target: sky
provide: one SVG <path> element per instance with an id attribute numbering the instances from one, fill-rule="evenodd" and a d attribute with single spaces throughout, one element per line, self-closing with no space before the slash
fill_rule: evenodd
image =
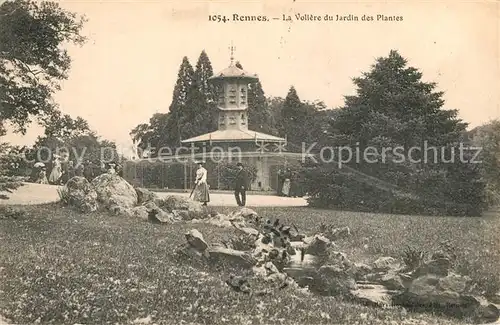
<path id="1" fill-rule="evenodd" d="M 168 111 L 179 66 L 185 55 L 194 66 L 201 51 L 206 51 L 216 72 L 229 66 L 231 41 L 235 48 L 235 59 L 240 61 L 246 70 L 259 76 L 266 95 L 285 97 L 290 86 L 294 86 L 302 100 L 322 100 L 331 108 L 343 105 L 343 96 L 356 94 L 351 80 L 370 68 L 377 57 L 388 55 L 390 49 L 396 49 L 408 60 L 408 64 L 422 70 L 424 81 L 436 82 L 439 90 L 444 91 L 445 108 L 458 109 L 460 117 L 474 127 L 500 116 L 500 55 L 499 28 L 500 6 L 497 2 L 424 1 L 362 1 L 358 2 L 279 0 L 257 1 L 119 1 L 66 0 L 58 1 L 62 7 L 87 18 L 82 34 L 88 37 L 87 43 L 82 46 L 65 45 L 73 61 L 68 80 L 63 82 L 61 91 L 55 94 L 55 99 L 64 113 L 85 118 L 99 135 L 115 142 L 121 147 L 127 147 L 130 142 L 129 131 L 137 125 L 148 121 L 154 113 Z M 233 15 L 263 15 L 280 18 L 284 15 L 309 14 L 322 16 L 357 15 L 360 21 L 291 21 L 273 20 L 266 22 L 210 22 L 208 15 L 225 15 L 231 19 Z M 9 133 L 4 140 L 19 144 L 31 144 L 43 130 L 34 124 L 25 137 Z M 361 21 L 362 15 L 403 16 L 403 21 Z"/>

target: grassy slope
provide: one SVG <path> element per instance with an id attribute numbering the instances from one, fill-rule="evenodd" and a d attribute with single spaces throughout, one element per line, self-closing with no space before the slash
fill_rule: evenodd
<path id="1" fill-rule="evenodd" d="M 189 224 L 157 225 L 100 214 L 82 215 L 55 205 L 34 207 L 26 207 L 28 214 L 20 219 L 0 219 L 0 313 L 17 323 L 28 324 L 38 320 L 42 323 L 63 324 L 85 323 L 90 324 L 127 324 L 138 318 L 150 315 L 157 324 L 179 324 L 183 321 L 204 324 L 365 324 L 403 324 L 402 319 L 413 318 L 405 324 L 419 324 L 420 320 L 433 324 L 457 324 L 456 320 L 447 321 L 432 315 L 407 315 L 403 309 L 374 309 L 323 297 L 316 297 L 286 290 L 274 295 L 261 298 L 249 298 L 231 291 L 224 283 L 224 273 L 194 268 L 189 261 L 180 261 L 174 257 L 173 251 L 177 245 L 184 243 L 184 232 L 194 226 Z M 372 260 L 381 255 L 398 255 L 408 242 L 425 249 L 432 249 L 440 240 L 448 239 L 455 245 L 458 255 L 466 261 L 462 267 L 475 279 L 486 286 L 500 282 L 494 271 L 499 269 L 498 235 L 500 230 L 499 221 L 494 219 L 409 217 L 312 210 L 303 208 L 263 208 L 256 210 L 262 215 L 296 223 L 299 228 L 312 230 L 321 220 L 349 226 L 353 234 L 349 240 L 339 243 L 340 249 L 356 260 Z M 196 228 L 202 232 L 209 243 L 233 235 L 232 231 L 197 223 Z M 368 248 L 362 248 L 368 239 Z M 218 208 L 222 212 L 232 209 Z"/>

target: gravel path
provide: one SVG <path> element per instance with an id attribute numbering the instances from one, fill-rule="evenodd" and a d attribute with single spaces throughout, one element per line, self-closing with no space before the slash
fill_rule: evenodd
<path id="1" fill-rule="evenodd" d="M 5 193 L 9 196 L 9 200 L 0 200 L 0 205 L 31 205 L 51 203 L 59 200 L 59 196 L 57 190 L 60 186 L 30 183 L 27 183 L 12 193 Z M 278 207 L 307 206 L 306 200 L 302 198 L 290 198 L 267 195 L 252 194 L 247 196 L 247 206 L 252 207 Z M 211 199 L 210 205 L 219 206 L 237 206 L 234 196 L 229 193 L 213 193 L 209 195 Z M 157 195 L 163 197 L 170 195 L 175 195 L 189 197 L 189 193 L 178 193 L 158 192 Z"/>

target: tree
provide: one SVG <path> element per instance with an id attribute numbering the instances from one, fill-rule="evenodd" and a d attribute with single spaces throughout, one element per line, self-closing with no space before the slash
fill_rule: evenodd
<path id="1" fill-rule="evenodd" d="M 52 99 L 53 93 L 59 89 L 59 82 L 67 78 L 67 73 L 70 66 L 71 59 L 62 45 L 68 42 L 82 45 L 86 39 L 79 34 L 85 19 L 62 9 L 54 2 L 41 2 L 23 0 L 13 1 L 9 0 L 0 4 L 0 136 L 5 134 L 5 123 L 9 122 L 15 127 L 15 131 L 24 134 L 32 117 L 43 118 L 52 114 L 57 108 Z M 0 191 L 13 189 L 20 185 L 5 177 L 0 180 Z M 0 150 L 0 155 L 5 154 L 5 145 Z M 4 166 L 0 166 L 0 175 L 4 174 Z"/>
<path id="2" fill-rule="evenodd" d="M 263 88 L 259 79 L 257 81 L 250 83 L 248 87 L 248 126 L 251 130 L 271 134 L 276 133 L 275 123 L 267 102 Z M 243 70 L 243 67 L 240 62 L 236 62 L 235 66 Z"/>
<path id="3" fill-rule="evenodd" d="M 481 162 L 480 166 L 482 175 L 486 182 L 486 200 L 490 206 L 496 206 L 500 205 L 500 120 L 495 119 L 470 131 L 470 136 L 474 147 L 481 148 L 481 154 L 480 156 Z"/>
<path id="4" fill-rule="evenodd" d="M 351 153 L 359 152 L 358 159 L 350 158 L 346 150 L 335 157 L 335 163 L 323 164 L 309 175 L 311 190 L 318 194 L 311 200 L 320 205 L 336 205 L 359 210 L 426 213 L 479 214 L 483 206 L 483 189 L 478 168 L 474 164 L 460 162 L 459 147 L 467 124 L 457 118 L 457 110 L 444 110 L 443 92 L 435 91 L 436 84 L 423 82 L 421 73 L 413 67 L 407 67 L 407 61 L 396 51 L 391 51 L 388 57 L 379 58 L 370 71 L 353 80 L 357 88 L 357 95 L 345 97 L 345 105 L 337 111 L 322 141 L 336 147 L 345 146 L 351 149 Z M 452 158 L 453 162 L 442 161 L 441 152 Z M 343 170 L 337 169 L 339 158 L 345 161 Z M 370 152 L 370 159 L 365 159 L 363 152 Z M 424 148 L 436 148 L 437 155 L 432 151 Z M 400 148 L 398 156 L 393 148 Z M 348 167 L 353 169 L 346 174 Z"/>
<path id="5" fill-rule="evenodd" d="M 209 58 L 205 51 L 203 50 L 200 55 L 196 65 L 191 91 L 188 95 L 188 108 L 193 110 L 193 119 L 187 122 L 191 125 L 187 130 L 193 130 L 193 134 L 189 134 L 190 137 L 210 132 L 215 131 L 217 127 L 218 110 L 215 100 L 215 90 L 213 86 L 209 81 L 209 78 L 213 76 L 213 69 Z"/>
<path id="6" fill-rule="evenodd" d="M 188 58 L 184 57 L 180 67 L 176 84 L 174 88 L 172 101 L 169 109 L 169 113 L 172 117 L 167 120 L 167 126 L 166 130 L 168 130 L 167 139 L 168 146 L 176 147 L 181 145 L 181 140 L 183 140 L 187 134 L 191 134 L 194 132 L 183 124 L 190 120 L 190 113 L 188 105 L 188 94 L 193 84 L 194 73 L 193 68 L 189 62 Z"/>
<path id="7" fill-rule="evenodd" d="M 20 0 L 18 1 L 7 1 L 0 5 L 0 123 L 9 121 L 16 127 L 16 131 L 25 132 L 31 116 L 42 117 L 52 113 L 56 108 L 52 100 L 53 93 L 59 89 L 59 81 L 66 79 L 71 60 L 66 51 L 61 45 L 68 42 L 82 45 L 85 39 L 79 34 L 84 22 L 84 18 L 77 18 L 75 14 L 61 9 L 56 2 L 45 2 L 39 3 L 35 1 Z"/>

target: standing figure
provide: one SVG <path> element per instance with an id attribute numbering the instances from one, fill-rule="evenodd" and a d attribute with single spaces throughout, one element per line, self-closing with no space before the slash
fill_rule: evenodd
<path id="1" fill-rule="evenodd" d="M 46 176 L 46 168 L 44 167 L 42 167 L 38 175 L 37 183 L 42 184 L 49 184 L 49 182 Z"/>
<path id="2" fill-rule="evenodd" d="M 52 169 L 49 178 L 49 183 L 59 185 L 60 179 L 61 179 L 62 171 L 61 163 L 58 157 L 55 157 L 52 164 Z"/>
<path id="3" fill-rule="evenodd" d="M 197 164 L 198 164 L 198 168 L 196 172 L 195 187 L 194 200 L 204 203 L 203 204 L 205 207 L 209 201 L 210 203 L 209 192 L 209 188 L 207 182 L 207 171 L 203 166 L 204 161 L 198 161 Z"/>
<path id="4" fill-rule="evenodd" d="M 114 163 L 110 163 L 109 166 L 108 170 L 107 171 L 108 174 L 114 174 L 112 175 L 116 174 L 115 165 Z"/>
<path id="5" fill-rule="evenodd" d="M 278 171 L 278 177 L 277 192 L 278 196 L 282 196 L 283 195 L 282 191 L 284 180 L 284 173 L 282 168 L 281 167 Z"/>
<path id="6" fill-rule="evenodd" d="M 282 189 L 282 192 L 284 196 L 290 196 L 291 182 L 291 177 L 292 177 L 290 168 L 287 168 L 286 172 L 284 174 L 284 178 L 285 178 Z"/>
<path id="7" fill-rule="evenodd" d="M 242 163 L 238 162 L 237 165 L 238 171 L 235 178 L 234 191 L 235 196 L 238 206 L 245 206 L 246 204 L 246 192 L 248 184 L 248 177 L 247 173 L 244 169 Z"/>
<path id="8" fill-rule="evenodd" d="M 69 174 L 69 162 L 63 160 L 61 163 L 61 184 L 66 184 L 69 179 L 70 179 Z"/>

